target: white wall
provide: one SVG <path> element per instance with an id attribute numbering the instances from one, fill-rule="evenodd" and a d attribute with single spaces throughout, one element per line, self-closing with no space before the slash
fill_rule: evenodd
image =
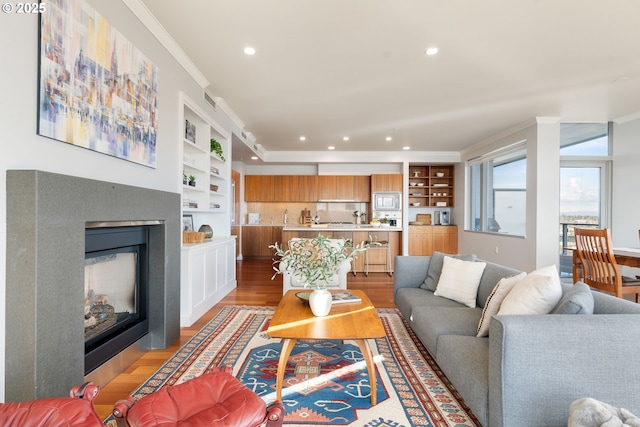
<path id="1" fill-rule="evenodd" d="M 157 167 L 154 169 L 36 135 L 38 75 L 38 19 L 36 15 L 0 14 L 0 50 L 5 58 L 0 73 L 0 190 L 0 247 L 6 248 L 6 171 L 10 169 L 36 169 L 172 192 L 180 192 L 182 174 L 179 139 L 182 132 L 182 124 L 178 122 L 179 113 L 178 93 L 183 90 L 217 121 L 231 131 L 235 131 L 229 119 L 203 101 L 203 90 L 197 83 L 140 22 L 121 1 L 102 1 L 94 0 L 88 2 L 143 53 L 159 67 L 159 98 L 157 152 Z M 5 296 L 6 258 L 3 249 L 0 259 L 0 344 L 0 401 L 4 401 L 5 331 Z"/>
<path id="2" fill-rule="evenodd" d="M 612 239 L 615 246 L 626 247 L 640 247 L 638 232 L 640 228 L 640 191 L 638 187 L 640 180 L 640 119 L 620 124 L 613 124 L 613 172 L 612 177 L 613 183 L 612 206 L 613 204 Z"/>

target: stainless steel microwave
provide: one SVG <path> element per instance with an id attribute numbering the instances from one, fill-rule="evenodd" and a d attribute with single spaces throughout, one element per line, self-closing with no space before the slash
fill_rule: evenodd
<path id="1" fill-rule="evenodd" d="M 401 211 L 401 192 L 377 192 L 373 193 L 372 208 L 375 211 Z"/>

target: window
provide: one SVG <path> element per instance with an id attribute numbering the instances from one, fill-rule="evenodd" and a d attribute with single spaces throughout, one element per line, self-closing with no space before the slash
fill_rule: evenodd
<path id="1" fill-rule="evenodd" d="M 560 123 L 560 156 L 609 156 L 610 150 L 608 123 Z"/>
<path id="2" fill-rule="evenodd" d="M 611 148 L 611 134 L 608 123 L 561 123 L 560 128 L 560 207 L 559 230 L 560 275 L 570 277 L 572 273 L 572 262 L 570 249 L 575 248 L 574 227 L 590 228 L 599 228 L 608 227 L 611 207 L 611 181 L 610 177 L 612 166 L 610 158 Z"/>
<path id="3" fill-rule="evenodd" d="M 526 231 L 526 140 L 466 162 L 470 193 L 468 221 L 466 230 L 524 236 Z"/>

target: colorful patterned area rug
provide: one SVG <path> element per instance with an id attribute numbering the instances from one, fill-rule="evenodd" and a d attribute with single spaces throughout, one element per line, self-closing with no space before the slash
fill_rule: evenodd
<path id="1" fill-rule="evenodd" d="M 285 425 L 289 427 L 305 427 L 322 425 L 370 427 L 451 426 L 459 427 L 479 425 L 460 397 L 404 321 L 397 309 L 377 309 L 388 336 L 381 339 L 371 340 L 371 345 L 377 372 L 377 405 L 371 406 L 371 392 L 366 365 L 358 347 L 352 341 L 298 341 L 289 358 L 283 388 L 283 401 L 285 408 Z M 232 366 L 234 375 L 244 384 L 262 397 L 268 405 L 275 399 L 275 379 L 282 340 L 270 338 L 265 334 L 275 307 L 225 306 L 211 321 L 132 394 L 136 399 L 164 387 L 183 382 L 207 372 L 219 365 Z M 106 426 L 117 427 L 111 416 L 104 421 Z"/>

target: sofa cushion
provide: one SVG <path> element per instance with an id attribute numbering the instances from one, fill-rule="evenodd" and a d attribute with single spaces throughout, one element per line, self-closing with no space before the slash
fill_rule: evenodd
<path id="1" fill-rule="evenodd" d="M 471 308 L 476 307 L 477 290 L 486 264 L 482 262 L 466 261 L 445 256 L 443 262 L 443 267 L 434 295 L 445 297 L 461 303 Z"/>
<path id="2" fill-rule="evenodd" d="M 577 282 L 569 290 L 565 292 L 563 296 L 552 312 L 554 314 L 593 314 L 594 306 L 594 299 L 590 287 L 582 282 Z"/>
<path id="3" fill-rule="evenodd" d="M 522 271 L 488 261 L 484 261 L 486 264 L 478 289 L 477 302 L 477 307 L 484 307 L 488 297 L 493 290 L 498 281 L 506 277 L 510 277 L 518 274 Z"/>
<path id="4" fill-rule="evenodd" d="M 517 283 L 526 276 L 526 273 L 522 272 L 520 274 L 502 279 L 497 283 L 492 292 L 487 299 L 483 309 L 480 321 L 478 325 L 477 333 L 477 337 L 481 337 L 488 336 L 491 317 L 498 313 L 501 304 L 506 296 L 515 285 Z"/>
<path id="5" fill-rule="evenodd" d="M 545 314 L 550 313 L 562 297 L 562 289 L 556 267 L 554 265 L 539 269 L 529 274 L 517 283 L 507 295 L 504 299 L 499 310 L 498 315 L 514 314 Z"/>
<path id="6" fill-rule="evenodd" d="M 414 310 L 411 317 L 410 325 L 420 340 L 431 354 L 435 357 L 438 343 L 438 337 L 446 335 L 461 335 L 475 337 L 478 323 L 481 313 L 481 308 L 470 308 L 461 305 L 458 307 L 423 307 L 419 310 Z"/>
<path id="7" fill-rule="evenodd" d="M 396 306 L 402 315 L 407 321 L 411 320 L 411 316 L 414 311 L 419 311 L 424 309 L 427 307 L 464 307 L 462 304 L 446 298 L 435 296 L 433 292 L 426 291 L 418 288 L 401 288 L 397 290 L 394 300 Z"/>
<path id="8" fill-rule="evenodd" d="M 420 288 L 428 290 L 435 291 L 442 271 L 444 257 L 447 256 L 453 257 L 457 259 L 468 261 L 475 261 L 476 256 L 474 254 L 464 255 L 448 255 L 441 252 L 435 251 L 431 257 L 431 258 L 427 272 L 427 276 Z"/>

